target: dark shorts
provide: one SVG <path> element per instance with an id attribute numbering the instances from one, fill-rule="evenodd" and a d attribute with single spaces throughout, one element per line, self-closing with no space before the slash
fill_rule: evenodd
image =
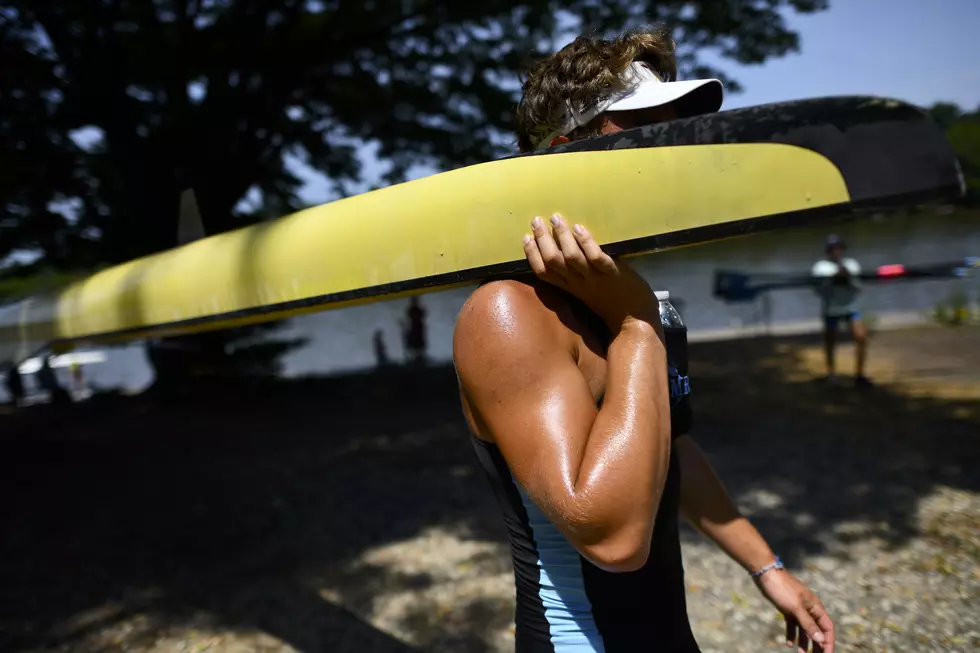
<path id="1" fill-rule="evenodd" d="M 825 328 L 829 331 L 836 331 L 836 330 L 841 322 L 845 322 L 849 324 L 853 322 L 861 319 L 861 314 L 857 310 L 849 314 L 841 316 L 824 316 Z"/>

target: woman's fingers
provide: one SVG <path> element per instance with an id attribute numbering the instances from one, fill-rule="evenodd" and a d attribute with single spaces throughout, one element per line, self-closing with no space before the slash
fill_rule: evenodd
<path id="1" fill-rule="evenodd" d="M 535 274 L 541 279 L 560 285 L 575 278 L 597 273 L 604 274 L 616 274 L 619 270 L 614 260 L 602 250 L 587 229 L 580 225 L 570 228 L 560 215 L 554 214 L 551 219 L 550 227 L 538 216 L 531 223 L 532 235 L 524 238 L 525 255 Z"/>
<path id="2" fill-rule="evenodd" d="M 816 604 L 819 609 L 814 612 L 814 617 L 821 634 L 819 643 L 819 647 L 814 649 L 819 653 L 834 653 L 835 649 L 835 630 L 833 622 L 822 603 L 816 598 Z"/>
<path id="3" fill-rule="evenodd" d="M 617 267 L 614 261 L 610 256 L 603 252 L 589 231 L 581 225 L 576 224 L 572 230 L 575 238 L 586 258 L 589 264 L 599 271 L 608 274 L 612 274 L 617 271 Z"/>
<path id="4" fill-rule="evenodd" d="M 810 640 L 805 630 L 800 627 L 799 631 L 797 649 L 797 653 L 810 653 L 809 644 L 810 646 Z"/>
<path id="5" fill-rule="evenodd" d="M 786 646 L 793 649 L 796 645 L 798 627 L 795 619 L 788 615 L 785 620 L 786 626 Z"/>
<path id="6" fill-rule="evenodd" d="M 535 239 L 530 235 L 525 235 L 523 241 L 525 255 L 534 274 L 540 278 L 546 276 L 547 269 L 542 258 Z"/>
<path id="7" fill-rule="evenodd" d="M 804 604 L 794 611 L 795 621 L 798 625 L 798 650 L 804 653 L 808 653 L 811 636 L 818 643 L 822 643 L 823 638 L 819 628 Z"/>
<path id="8" fill-rule="evenodd" d="M 535 217 L 531 224 L 532 232 L 540 255 L 548 271 L 563 278 L 568 274 L 567 267 L 564 257 L 553 236 L 551 230 L 540 217 Z"/>
<path id="9" fill-rule="evenodd" d="M 551 219 L 551 223 L 554 230 L 554 233 L 567 267 L 571 271 L 576 272 L 583 276 L 589 272 L 589 263 L 586 257 L 571 230 L 559 214 L 554 214 Z"/>

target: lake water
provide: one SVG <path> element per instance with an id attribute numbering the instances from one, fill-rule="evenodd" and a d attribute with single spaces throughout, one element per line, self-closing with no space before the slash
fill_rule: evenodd
<path id="1" fill-rule="evenodd" d="M 866 270 L 889 263 L 920 264 L 946 262 L 969 256 L 980 256 L 980 212 L 957 212 L 947 215 L 896 216 L 837 225 L 766 233 L 649 255 L 633 261 L 655 289 L 669 289 L 693 335 L 709 333 L 734 335 L 768 320 L 775 326 L 816 318 L 819 304 L 811 290 L 778 291 L 769 296 L 768 319 L 761 300 L 746 304 L 725 304 L 711 296 L 714 270 L 731 269 L 752 273 L 806 272 L 822 254 L 824 237 L 832 231 L 845 237 L 851 254 Z M 305 337 L 309 343 L 283 357 L 285 375 L 325 374 L 374 366 L 372 339 L 375 330 L 382 330 L 390 357 L 397 362 L 403 358 L 400 327 L 408 302 L 407 298 L 312 314 L 291 320 L 274 337 Z M 904 282 L 868 286 L 863 294 L 862 312 L 878 317 L 923 315 L 958 289 L 966 292 L 971 302 L 980 302 L 980 273 L 969 279 Z M 85 366 L 85 378 L 102 387 L 124 387 L 135 391 L 153 381 L 141 344 L 107 350 L 106 362 Z M 438 362 L 451 360 L 451 336 L 455 318 L 473 287 L 469 287 L 424 295 L 421 300 L 427 312 L 430 357 Z"/>

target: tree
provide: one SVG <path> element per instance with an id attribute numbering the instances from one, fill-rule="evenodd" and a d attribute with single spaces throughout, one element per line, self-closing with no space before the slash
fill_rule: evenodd
<path id="1" fill-rule="evenodd" d="M 980 205 L 980 107 L 971 113 L 965 112 L 955 104 L 947 103 L 937 103 L 930 108 L 930 114 L 936 122 L 945 132 L 946 136 L 956 153 L 966 181 L 967 191 L 962 203 L 972 206 Z"/>
<path id="2" fill-rule="evenodd" d="M 388 166 L 385 182 L 400 182 L 415 163 L 445 169 L 487 160 L 507 152 L 519 70 L 530 56 L 550 48 L 561 35 L 587 28 L 609 33 L 637 23 L 663 22 L 674 27 L 682 72 L 723 74 L 700 65 L 697 52 L 713 49 L 733 61 L 755 64 L 799 49 L 798 35 L 786 27 L 782 11 L 814 12 L 827 8 L 827 0 L 485 0 L 479 3 L 445 0 L 0 0 L 0 34 L 4 65 L 0 67 L 0 137 L 4 142 L 3 176 L 0 261 L 13 251 L 32 251 L 57 270 L 116 263 L 175 246 L 179 193 L 194 188 L 207 234 L 213 234 L 301 208 L 296 192 L 303 183 L 285 163 L 289 155 L 326 174 L 336 194 L 345 195 L 362 176 L 356 146 L 372 142 Z M 255 208 L 241 200 L 248 194 L 259 198 Z"/>

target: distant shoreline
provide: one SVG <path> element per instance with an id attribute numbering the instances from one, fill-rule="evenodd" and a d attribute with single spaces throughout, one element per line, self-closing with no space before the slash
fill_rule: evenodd
<path id="1" fill-rule="evenodd" d="M 755 323 L 724 328 L 691 330 L 688 337 L 690 342 L 714 342 L 750 338 L 768 335 L 777 336 L 792 336 L 818 333 L 822 331 L 822 321 L 818 318 L 800 320 L 788 320 L 769 323 Z M 920 312 L 891 312 L 874 315 L 874 330 L 879 331 L 925 326 L 937 324 L 928 316 Z"/>
<path id="2" fill-rule="evenodd" d="M 819 317 L 810 319 L 777 321 L 767 324 L 758 322 L 722 328 L 708 329 L 691 329 L 688 336 L 690 342 L 714 342 L 749 338 L 767 335 L 778 336 L 806 335 L 819 332 L 823 329 Z M 887 330 L 924 326 L 935 324 L 930 317 L 918 312 L 890 312 L 875 315 L 875 330 Z M 95 364 L 103 363 L 107 360 L 106 353 L 112 347 L 103 349 L 82 347 L 76 352 L 53 356 L 51 363 L 52 368 L 68 368 L 74 363 L 82 367 Z M 21 363 L 21 374 L 33 374 L 40 368 L 40 357 L 33 357 Z M 0 378 L 4 378 L 4 374 L 0 372 Z"/>

